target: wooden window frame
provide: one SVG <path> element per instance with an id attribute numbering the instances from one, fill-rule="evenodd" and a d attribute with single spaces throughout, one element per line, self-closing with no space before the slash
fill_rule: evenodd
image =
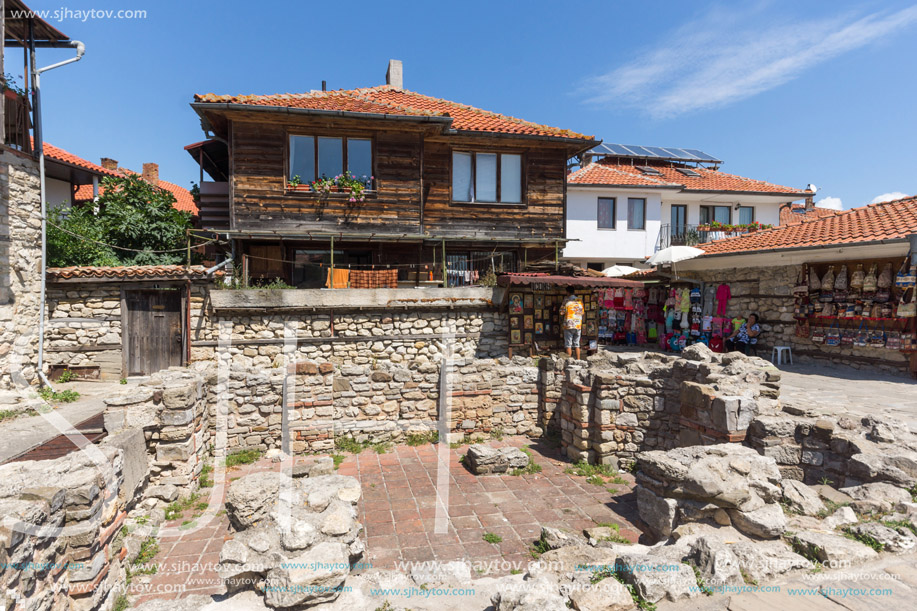
<path id="1" fill-rule="evenodd" d="M 505 149 L 481 149 L 451 148 L 449 156 L 449 197 L 451 205 L 458 206 L 522 207 L 526 207 L 528 203 L 527 174 L 527 156 L 525 151 L 517 151 Z M 476 160 L 477 154 L 493 154 L 497 156 L 496 165 L 496 179 L 497 201 L 465 201 L 455 200 L 453 190 L 454 166 L 453 161 L 455 153 L 465 153 L 471 155 L 471 179 L 475 195 L 477 197 L 476 182 Z M 501 202 L 502 192 L 502 158 L 503 154 L 520 156 L 520 186 L 521 202 Z"/>
<path id="2" fill-rule="evenodd" d="M 378 191 L 378 180 L 376 168 L 377 158 L 377 145 L 375 135 L 370 135 L 339 131 L 327 132 L 323 130 L 317 130 L 308 132 L 297 130 L 287 130 L 285 136 L 283 182 L 285 192 L 289 194 L 303 195 L 308 196 L 317 194 L 312 191 L 302 191 L 289 187 L 290 173 L 291 137 L 313 137 L 314 157 L 314 170 L 315 180 L 319 180 L 318 169 L 319 160 L 318 149 L 319 138 L 340 138 L 342 142 L 342 172 L 348 170 L 349 160 L 347 143 L 348 139 L 361 140 L 369 140 L 371 147 L 371 174 L 373 178 L 370 186 L 364 192 L 366 196 L 375 196 Z M 344 194 L 331 194 L 335 195 L 346 195 Z"/>
<path id="3" fill-rule="evenodd" d="M 597 209 L 597 230 L 604 231 L 613 231 L 617 230 L 617 221 L 616 217 L 617 213 L 617 197 L 597 197 L 596 201 Z M 599 225 L 600 213 L 600 207 L 603 200 L 606 201 L 610 200 L 612 204 L 611 227 L 604 227 Z"/>

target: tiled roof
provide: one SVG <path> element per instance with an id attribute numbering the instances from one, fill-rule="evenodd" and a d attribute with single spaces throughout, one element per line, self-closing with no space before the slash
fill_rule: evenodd
<path id="1" fill-rule="evenodd" d="M 189 190 L 170 182 L 161 179 L 157 182 L 159 187 L 172 193 L 176 201 L 172 204 L 175 209 L 197 215 L 199 211 L 198 205 L 195 202 Z M 79 202 L 91 200 L 93 198 L 92 191 L 92 185 L 82 185 L 77 188 L 75 197 L 75 201 Z M 100 196 L 104 189 L 100 186 L 99 190 Z M 117 176 L 123 176 L 120 172 Z"/>
<path id="2" fill-rule="evenodd" d="M 77 156 L 65 150 L 55 146 L 47 142 L 43 142 L 43 150 L 45 157 L 60 162 L 75 166 L 103 176 L 121 176 L 118 172 L 112 171 Z"/>
<path id="3" fill-rule="evenodd" d="M 68 280 L 73 279 L 131 279 L 138 280 L 179 278 L 183 279 L 190 278 L 202 278 L 206 277 L 204 266 L 193 266 L 189 268 L 179 265 L 157 265 L 159 266 L 84 267 L 47 268 L 47 275 L 52 279 Z"/>
<path id="4" fill-rule="evenodd" d="M 568 184 L 623 186 L 641 185 L 663 187 L 679 187 L 686 191 L 705 191 L 746 192 L 776 194 L 783 194 L 802 197 L 806 192 L 802 190 L 726 173 L 702 167 L 693 167 L 687 168 L 701 176 L 688 176 L 678 171 L 679 166 L 675 164 L 652 164 L 653 168 L 659 171 L 659 175 L 647 175 L 633 165 L 617 163 L 595 162 L 572 173 L 567 178 Z"/>
<path id="5" fill-rule="evenodd" d="M 227 103 L 245 105 L 269 106 L 390 115 L 413 116 L 447 117 L 452 119 L 451 125 L 453 129 L 461 131 L 484 132 L 579 139 L 592 139 L 592 137 L 571 131 L 543 125 L 461 104 L 386 85 L 376 87 L 348 90 L 323 91 L 295 94 L 251 95 L 234 96 L 230 95 L 200 94 L 195 95 L 195 101 L 202 103 Z"/>
<path id="6" fill-rule="evenodd" d="M 791 204 L 781 206 L 780 210 L 779 225 L 789 225 L 798 224 L 804 221 L 812 220 L 828 216 L 834 216 L 838 211 L 829 208 L 815 207 L 807 211 L 804 204 Z"/>
<path id="7" fill-rule="evenodd" d="M 698 245 L 707 255 L 747 253 L 766 250 L 788 249 L 853 244 L 887 240 L 902 239 L 917 232 L 917 197 L 912 197 L 860 207 L 796 224 L 759 231 Z"/>

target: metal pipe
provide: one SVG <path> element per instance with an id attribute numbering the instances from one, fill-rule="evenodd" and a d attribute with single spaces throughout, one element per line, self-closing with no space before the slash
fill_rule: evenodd
<path id="1" fill-rule="evenodd" d="M 228 258 L 223 261 L 219 263 L 212 267 L 205 270 L 205 274 L 209 276 L 221 269 L 227 265 L 232 262 L 232 258 Z"/>
<path id="2" fill-rule="evenodd" d="M 330 235 L 330 271 L 331 269 L 330 282 L 331 286 L 330 287 L 333 291 L 334 287 L 334 235 Z"/>
<path id="3" fill-rule="evenodd" d="M 41 227 L 41 265 L 39 317 L 37 367 L 38 375 L 42 382 L 50 388 L 51 384 L 43 372 L 45 312 L 46 304 L 47 235 L 47 214 L 46 191 L 45 158 L 43 147 L 43 136 L 41 110 L 40 75 L 44 72 L 78 61 L 82 58 L 85 52 L 85 45 L 79 41 L 71 41 L 58 47 L 74 47 L 77 53 L 75 57 L 36 70 L 34 62 L 34 53 L 35 47 L 33 27 L 30 21 L 30 51 L 32 55 L 32 72 L 34 103 L 33 108 L 33 126 L 35 149 L 39 157 L 40 205 Z"/>

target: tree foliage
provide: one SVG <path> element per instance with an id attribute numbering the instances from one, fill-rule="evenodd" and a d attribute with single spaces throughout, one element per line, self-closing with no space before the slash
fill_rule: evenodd
<path id="1" fill-rule="evenodd" d="M 183 249 L 186 245 L 186 230 L 191 228 L 191 214 L 174 209 L 175 198 L 170 192 L 151 185 L 137 175 L 103 179 L 97 203 L 66 209 L 60 208 L 50 211 L 48 228 L 48 266 L 61 267 L 80 265 L 157 265 L 182 263 L 185 259 L 184 252 L 161 253 L 156 251 Z"/>

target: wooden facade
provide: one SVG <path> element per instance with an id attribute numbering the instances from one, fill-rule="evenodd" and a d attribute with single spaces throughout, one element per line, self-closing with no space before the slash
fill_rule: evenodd
<path id="1" fill-rule="evenodd" d="M 464 252 L 472 262 L 474 252 L 516 253 L 512 271 L 519 271 L 524 262 L 554 256 L 563 245 L 565 229 L 565 177 L 568 158 L 595 142 L 584 139 L 524 136 L 448 130 L 448 120 L 431 121 L 429 117 L 367 118 L 355 113 L 290 113 L 281 108 L 274 112 L 200 103 L 193 105 L 216 136 L 226 142 L 226 163 L 219 173 L 228 176 L 226 206 L 229 225 L 204 226 L 236 239 L 236 254 L 253 256 L 248 270 L 254 278 L 276 276 L 282 268 L 287 282 L 291 280 L 292 249 L 331 250 L 331 237 L 336 237 L 335 248 L 358 256 L 339 258 L 338 263 L 411 266 L 417 274 L 400 274 L 401 279 L 418 278 L 443 257 Z M 289 142 L 292 135 L 371 139 L 373 182 L 363 201 L 351 202 L 345 193 L 320 194 L 289 186 Z M 452 184 L 453 151 L 520 155 L 522 166 L 521 203 L 454 202 Z"/>

